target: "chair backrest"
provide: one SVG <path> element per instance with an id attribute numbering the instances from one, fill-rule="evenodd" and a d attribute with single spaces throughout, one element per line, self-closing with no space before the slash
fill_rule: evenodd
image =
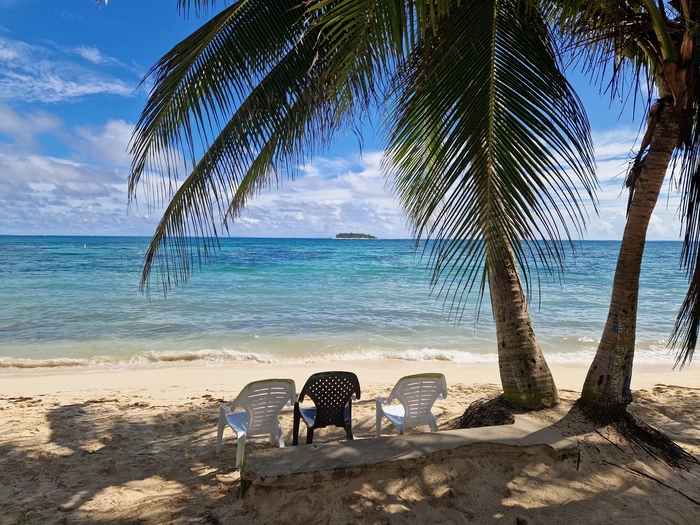
<path id="1" fill-rule="evenodd" d="M 441 396 L 447 398 L 447 389 L 445 375 L 438 373 L 423 373 L 404 377 L 399 380 L 392 391 L 386 403 L 389 403 L 394 399 L 398 399 L 404 407 L 405 413 L 404 419 L 407 426 L 410 426 L 411 420 L 422 420 L 427 417 L 435 401 Z"/>
<path id="2" fill-rule="evenodd" d="M 233 403 L 231 409 L 235 410 L 235 406 L 242 406 L 248 414 L 249 420 L 247 431 L 247 435 L 266 434 L 272 432 L 276 427 L 278 415 L 286 404 L 294 403 L 296 399 L 295 384 L 292 379 L 270 379 L 257 381 L 250 383 L 243 388 Z"/>
<path id="3" fill-rule="evenodd" d="M 303 401 L 304 396 L 308 395 L 315 405 L 316 411 L 315 428 L 322 428 L 329 425 L 344 426 L 344 410 L 351 400 L 353 393 L 358 400 L 360 396 L 360 387 L 358 377 L 353 372 L 333 371 L 313 374 L 306 382 L 299 396 L 299 402 Z"/>

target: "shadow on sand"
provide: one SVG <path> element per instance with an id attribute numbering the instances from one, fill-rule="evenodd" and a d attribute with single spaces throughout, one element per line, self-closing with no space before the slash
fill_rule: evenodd
<path id="1" fill-rule="evenodd" d="M 573 395 L 560 408 L 538 415 L 556 431 L 579 444 L 580 456 L 563 460 L 511 450 L 489 453 L 477 446 L 458 456 L 434 455 L 406 469 L 396 465 L 382 465 L 358 478 L 348 477 L 309 487 L 279 488 L 252 486 L 242 498 L 239 476 L 232 467 L 235 456 L 235 441 L 228 432 L 221 455 L 214 455 L 218 401 L 210 396 L 191 400 L 183 406 L 155 406 L 146 401 L 126 402 L 124 396 L 90 401 L 46 408 L 28 398 L 0 400 L 7 404 L 24 403 L 29 422 L 19 421 L 0 443 L 0 523 L 89 523 L 93 524 L 170 523 L 244 523 L 248 524 L 297 523 L 315 524 L 338 523 L 506 523 L 511 524 L 562 523 L 639 523 L 644 516 L 656 516 L 658 523 L 693 523 L 688 516 L 700 516 L 700 467 L 687 472 L 675 470 L 626 442 L 609 427 L 597 428 L 572 407 Z M 354 404 L 356 439 L 372 438 L 374 431 L 373 399 Z M 670 423 L 663 430 L 697 448 L 697 434 L 686 435 Z M 286 443 L 291 443 L 291 408 L 281 414 Z M 264 437 L 250 439 L 246 452 L 268 446 Z M 320 434 L 314 442 L 340 440 L 342 431 Z M 678 407 L 676 415 L 669 406 L 665 418 L 684 417 L 686 407 Z M 663 509 L 654 505 L 663 500 Z"/>

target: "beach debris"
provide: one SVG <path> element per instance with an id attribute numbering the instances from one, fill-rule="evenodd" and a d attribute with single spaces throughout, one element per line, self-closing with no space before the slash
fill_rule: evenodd
<path id="1" fill-rule="evenodd" d="M 485 398 L 479 399 L 471 403 L 459 419 L 458 428 L 474 428 L 492 426 L 510 425 L 515 423 L 514 410 L 501 396 L 491 399 Z"/>

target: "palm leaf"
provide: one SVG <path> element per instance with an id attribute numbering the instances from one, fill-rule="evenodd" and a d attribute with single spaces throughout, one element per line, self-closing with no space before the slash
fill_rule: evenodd
<path id="1" fill-rule="evenodd" d="M 310 75 L 317 53 L 317 38 L 305 38 L 280 61 L 241 104 L 179 189 L 172 197 L 147 251 L 141 286 L 148 289 L 149 276 L 153 266 L 159 267 L 164 293 L 171 287 L 171 280 L 176 284 L 189 276 L 195 252 L 200 263 L 216 245 L 217 223 L 224 227 L 239 214 L 250 196 L 269 186 L 281 172 L 293 177 L 301 164 L 345 122 L 328 117 L 335 114 L 335 103 L 326 99 L 320 82 L 322 77 Z"/>
<path id="2" fill-rule="evenodd" d="M 558 73 L 544 75 L 530 64 L 518 69 L 522 56 L 504 54 L 500 47 L 528 44 L 547 34 L 543 23 L 535 36 L 523 37 L 531 29 L 524 9 L 517 12 L 520 34 L 503 32 L 493 17 L 494 10 L 515 12 L 512 3 L 372 0 L 321 1 L 305 5 L 305 13 L 290 3 L 258 10 L 259 3 L 238 1 L 166 55 L 151 71 L 155 84 L 132 144 L 135 156 L 130 188 L 132 198 L 141 176 L 155 170 L 176 181 L 181 151 L 194 164 L 198 147 L 190 137 L 197 135 L 207 147 L 180 189 L 162 188 L 161 199 L 173 196 L 148 250 L 141 287 L 147 287 L 152 264 L 159 267 L 164 290 L 188 276 L 195 258 L 201 262 L 215 246 L 219 222 L 225 228 L 238 216 L 250 197 L 276 181 L 281 173 L 293 177 L 300 163 L 329 142 L 338 131 L 351 126 L 376 100 L 401 101 L 395 108 L 406 110 L 388 124 L 399 126 L 391 138 L 393 154 L 411 184 L 428 174 L 402 198 L 418 235 L 440 240 L 496 237 L 502 228 L 506 240 L 518 246 L 515 256 L 524 268 L 528 263 L 523 246 L 547 263 L 547 256 L 562 257 L 560 245 L 516 242 L 536 237 L 558 238 L 560 225 L 568 237 L 567 219 L 579 232 L 583 225 L 577 190 L 561 172 L 562 164 L 572 168 L 590 193 L 592 168 L 587 123 L 580 116 L 578 102 Z M 479 268 L 485 257 L 480 242 L 436 244 L 434 277 L 465 268 Z M 466 210 L 473 195 L 484 195 L 502 175 L 519 193 L 497 197 L 505 211 L 491 213 L 489 229 L 475 227 L 484 217 Z M 431 86 L 432 69 L 460 76 L 466 62 L 454 63 L 454 52 L 475 54 L 479 60 L 469 65 L 465 73 L 481 75 L 466 86 L 462 75 L 450 90 L 449 85 Z M 557 105 L 518 98 L 518 90 L 534 92 L 545 84 L 560 98 Z M 485 136 L 470 136 L 500 121 L 500 140 L 491 136 L 487 155 L 478 155 Z M 477 274 L 457 272 L 447 290 L 470 290 Z M 537 60 L 556 70 L 550 44 L 541 45 Z M 490 173 L 486 180 L 462 178 L 462 172 Z M 491 40 L 496 33 L 502 39 L 494 47 L 473 45 Z M 452 57 L 440 64 L 435 46 Z M 537 132 L 533 140 L 521 140 L 533 127 Z M 500 165 L 509 154 L 522 160 Z M 465 21 L 472 24 L 473 33 L 462 32 Z M 273 35 L 264 43 L 258 42 L 260 33 Z M 579 150 L 568 146 L 583 137 Z M 434 188 L 436 172 L 445 175 Z M 489 106 L 491 114 L 472 110 Z M 495 51 L 499 51 L 497 68 L 493 68 Z M 443 91 L 433 101 L 432 89 Z M 226 113 L 233 115 L 221 126 Z M 523 169 L 524 178 L 513 175 Z"/>
<path id="3" fill-rule="evenodd" d="M 273 66 L 294 47 L 303 34 L 303 9 L 296 1 L 284 0 L 269 3 L 240 0 L 220 13 L 171 50 L 148 72 L 147 77 L 153 77 L 154 85 L 135 131 L 130 150 L 134 156 L 130 181 L 130 195 L 134 196 L 133 190 L 143 174 L 152 170 L 177 180 L 181 151 L 194 167 L 198 152 L 202 146 L 196 143 L 197 137 L 205 145 L 220 132 L 222 119 L 226 120 Z M 171 194 L 155 192 L 162 198 L 169 198 Z"/>
<path id="4" fill-rule="evenodd" d="M 376 79 L 387 73 L 387 67 L 373 69 L 375 64 L 388 64 L 392 59 L 377 59 L 378 42 L 382 42 L 381 24 L 378 28 L 366 14 L 351 20 L 354 30 L 348 31 L 349 22 L 339 28 L 337 17 L 329 29 L 320 23 L 307 25 L 301 30 L 298 6 L 286 6 L 286 25 L 273 30 L 282 35 L 274 44 L 256 49 L 251 41 L 264 34 L 263 27 L 270 25 L 269 13 L 248 12 L 251 3 L 239 2 L 223 12 L 165 56 L 151 71 L 155 85 L 136 131 L 133 149 L 135 156 L 130 183 L 130 193 L 133 197 L 141 176 L 150 168 L 165 174 L 170 181 L 177 178 L 177 164 L 181 150 L 194 162 L 196 147 L 192 141 L 193 127 L 209 146 L 184 183 L 175 193 L 162 192 L 171 199 L 147 252 L 141 284 L 142 289 L 147 288 L 153 266 L 158 267 L 164 292 L 189 276 L 195 257 L 200 263 L 216 245 L 217 223 L 225 227 L 236 218 L 251 196 L 267 187 L 282 173 L 293 177 L 301 163 L 333 138 L 339 130 L 351 126 L 354 118 L 364 114 L 379 90 Z M 235 109 L 234 114 L 225 126 L 219 126 L 221 116 Z M 319 15 L 327 14 L 330 6 L 321 6 L 313 12 Z M 387 45 L 382 52 L 396 55 L 396 49 Z M 334 32 L 341 34 L 343 38 L 323 37 Z M 385 5 L 378 1 L 368 5 L 372 8 Z M 255 80 L 266 68 L 270 71 L 262 78 Z M 251 79 L 241 82 L 247 71 Z M 297 40 L 292 47 L 287 41 L 293 38 Z"/>
<path id="5" fill-rule="evenodd" d="M 528 258 L 533 256 L 547 268 L 563 262 L 562 242 L 536 243 L 535 239 L 571 239 L 571 229 L 581 234 L 586 221 L 577 184 L 592 198 L 595 184 L 592 147 L 587 123 L 580 102 L 560 72 L 548 31 L 540 14 L 507 0 L 465 2 L 438 26 L 435 37 L 426 37 L 396 85 L 395 116 L 387 162 L 397 193 L 418 238 L 434 239 L 429 257 L 434 267 L 433 283 L 456 304 L 478 284 L 483 292 L 486 264 L 501 264 L 511 247 L 521 268 L 528 268 Z"/>

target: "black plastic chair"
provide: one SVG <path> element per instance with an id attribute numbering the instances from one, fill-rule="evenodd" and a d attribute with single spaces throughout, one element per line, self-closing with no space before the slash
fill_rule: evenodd
<path id="1" fill-rule="evenodd" d="M 293 432 L 293 445 L 298 445 L 298 437 L 300 422 L 302 418 L 307 426 L 307 436 L 306 443 L 311 444 L 313 440 L 314 430 L 332 425 L 345 429 L 347 440 L 353 440 L 352 427 L 352 396 L 356 395 L 356 399 L 360 399 L 360 388 L 359 381 L 356 375 L 350 372 L 335 371 L 318 373 L 311 376 L 304 386 L 294 407 Z M 315 403 L 315 408 L 300 409 L 300 404 L 306 395 Z"/>

